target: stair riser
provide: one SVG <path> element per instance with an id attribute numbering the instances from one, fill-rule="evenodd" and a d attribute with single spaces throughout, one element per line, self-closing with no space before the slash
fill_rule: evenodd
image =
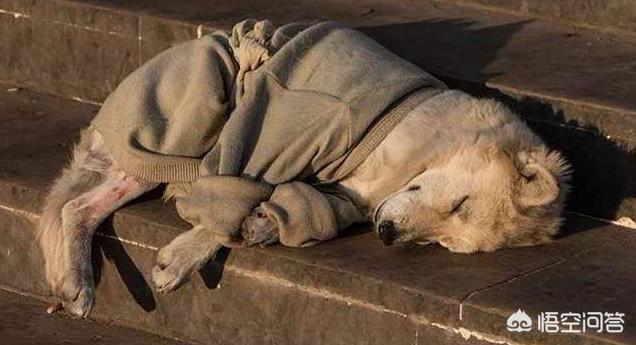
<path id="1" fill-rule="evenodd" d="M 157 251 L 99 236 L 93 248 L 98 277 L 97 302 L 92 314 L 95 318 L 166 336 L 212 344 L 414 344 L 417 338 L 420 344 L 489 344 L 474 339 L 466 340 L 458 334 L 422 323 L 392 312 L 381 311 L 365 305 L 350 303 L 315 289 L 304 289 L 274 277 L 227 266 L 222 271 L 217 264 L 210 264 L 206 269 L 206 282 L 198 275 L 190 282 L 172 294 L 162 296 L 151 289 L 150 273 Z M 6 231 L 0 246 L 0 284 L 33 294 L 46 295 L 48 291 L 43 278 L 43 261 L 33 236 L 33 220 L 6 210 L 0 210 L 0 225 Z"/>

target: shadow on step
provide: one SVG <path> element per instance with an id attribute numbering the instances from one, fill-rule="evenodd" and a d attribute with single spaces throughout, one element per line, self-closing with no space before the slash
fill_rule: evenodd
<path id="1" fill-rule="evenodd" d="M 550 147 L 561 151 L 573 166 L 572 190 L 568 200 L 567 210 L 610 220 L 625 216 L 633 218 L 636 216 L 636 147 L 612 138 L 600 128 L 584 124 L 572 119 L 561 110 L 555 110 L 552 105 L 530 97 L 514 98 L 495 89 L 491 89 L 481 85 L 445 80 L 450 86 L 464 90 L 476 96 L 494 98 L 506 104 L 525 119 L 530 127 L 545 140 Z M 586 230 L 582 228 L 574 229 L 565 225 L 566 234 Z M 590 227 L 595 222 L 589 222 Z"/>
<path id="2" fill-rule="evenodd" d="M 623 216 L 636 217 L 636 148 L 626 143 L 612 138 L 600 128 L 584 124 L 574 120 L 567 120 L 562 110 L 555 111 L 551 105 L 529 98 L 515 99 L 495 91 L 493 96 L 501 100 L 526 119 L 531 128 L 543 138 L 549 146 L 562 151 L 573 167 L 572 191 L 568 203 L 568 210 L 612 220 Z"/>
<path id="3" fill-rule="evenodd" d="M 437 74 L 447 76 L 461 76 L 461 78 L 482 83 L 499 74 L 486 72 L 486 68 L 495 60 L 500 49 L 504 47 L 515 33 L 531 21 L 527 20 L 488 27 L 477 27 L 475 22 L 465 19 L 443 19 L 365 27 L 358 28 L 399 56 L 411 62 L 427 71 L 433 71 Z"/>
<path id="4" fill-rule="evenodd" d="M 138 305 L 148 312 L 156 309 L 156 301 L 152 290 L 148 283 L 137 267 L 135 263 L 129 255 L 121 242 L 116 240 L 104 240 L 102 241 L 93 241 L 93 260 L 94 274 L 96 286 L 100 285 L 100 282 L 104 258 L 113 263 L 128 291 Z M 108 217 L 100 227 L 100 232 L 107 236 L 118 237 L 114 229 L 112 222 L 112 217 Z"/>
<path id="5" fill-rule="evenodd" d="M 222 278 L 224 270 L 225 264 L 228 258 L 231 251 L 231 248 L 222 247 L 216 254 L 214 258 L 207 263 L 204 267 L 199 270 L 199 273 L 205 285 L 209 289 L 213 289 L 217 288 Z"/>

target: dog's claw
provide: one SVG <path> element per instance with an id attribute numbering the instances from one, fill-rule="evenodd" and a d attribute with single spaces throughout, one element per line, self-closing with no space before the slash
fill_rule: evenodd
<path id="1" fill-rule="evenodd" d="M 57 302 L 49 305 L 46 310 L 47 314 L 52 314 L 57 312 L 63 309 L 63 307 L 61 303 Z"/>

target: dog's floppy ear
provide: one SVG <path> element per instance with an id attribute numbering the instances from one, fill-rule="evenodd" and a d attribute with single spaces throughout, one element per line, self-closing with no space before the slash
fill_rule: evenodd
<path id="1" fill-rule="evenodd" d="M 518 167 L 520 178 L 519 193 L 517 197 L 517 204 L 522 207 L 539 207 L 548 205 L 557 199 L 560 191 L 557 179 L 549 169 L 541 162 L 535 159 L 528 157 L 527 153 L 523 152 L 519 154 L 519 163 Z"/>

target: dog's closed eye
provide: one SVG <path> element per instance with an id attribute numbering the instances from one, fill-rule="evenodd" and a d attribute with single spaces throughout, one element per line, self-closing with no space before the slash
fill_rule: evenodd
<path id="1" fill-rule="evenodd" d="M 411 185 L 413 186 L 409 186 L 407 189 L 407 191 L 416 191 L 420 189 L 421 187 L 417 185 Z"/>
<path id="2" fill-rule="evenodd" d="M 469 198 L 468 194 L 454 201 L 451 206 L 450 214 L 455 214 L 459 212 L 463 209 L 463 206 L 465 203 Z"/>

